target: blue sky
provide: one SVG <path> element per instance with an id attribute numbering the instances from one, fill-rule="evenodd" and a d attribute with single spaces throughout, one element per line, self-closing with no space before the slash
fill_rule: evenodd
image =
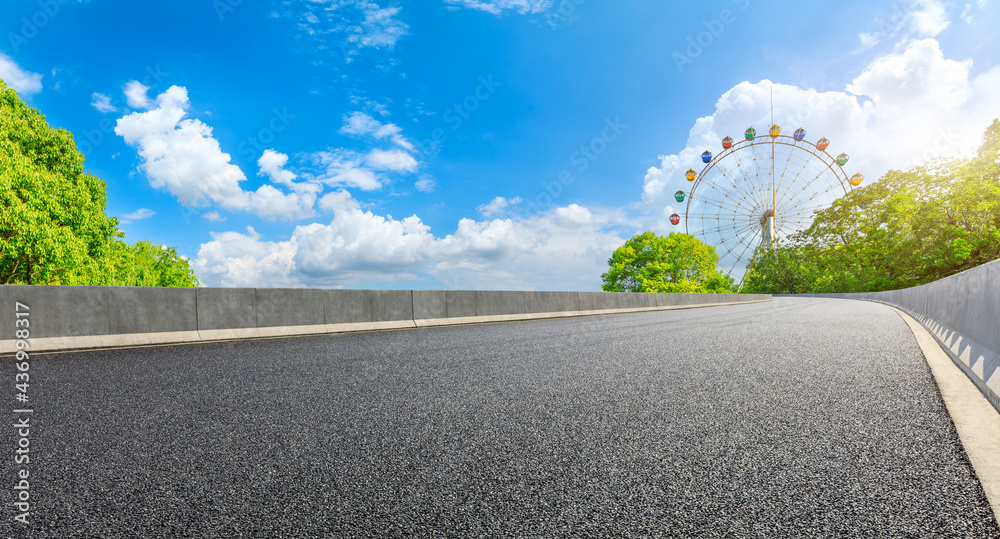
<path id="1" fill-rule="evenodd" d="M 668 234 L 675 190 L 687 188 L 682 174 L 723 137 L 768 126 L 772 87 L 776 123 L 827 135 L 869 179 L 939 156 L 970 151 L 1000 109 L 1000 39 L 995 31 L 1000 15 L 996 0 L 961 1 L 768 3 L 752 0 L 685 3 L 644 0 L 434 0 L 403 2 L 336 0 L 180 0 L 165 2 L 6 0 L 0 44 L 0 76 L 52 123 L 74 132 L 91 172 L 108 182 L 108 212 L 119 217 L 129 242 L 144 239 L 177 247 L 207 286 L 310 286 L 364 288 L 598 290 L 611 251 L 644 229 Z"/>

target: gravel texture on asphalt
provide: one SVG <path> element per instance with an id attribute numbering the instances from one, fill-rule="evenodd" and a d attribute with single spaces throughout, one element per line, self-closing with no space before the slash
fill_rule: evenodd
<path id="1" fill-rule="evenodd" d="M 16 467 L 11 457 L 3 459 L 8 495 L 0 536 L 61 537 L 503 537 L 951 537 L 1000 538 L 1000 532 L 915 340 L 901 318 L 879 304 L 837 300 L 779 298 L 762 304 L 496 324 L 43 355 L 31 359 L 30 526 L 12 522 Z M 2 370 L 13 398 L 14 359 L 7 357 Z M 2 434 L 9 456 L 17 442 L 13 426 Z"/>

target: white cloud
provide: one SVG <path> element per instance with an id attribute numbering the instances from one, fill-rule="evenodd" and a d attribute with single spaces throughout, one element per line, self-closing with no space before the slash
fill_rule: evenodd
<path id="1" fill-rule="evenodd" d="M 156 215 L 156 212 L 146 208 L 142 208 L 131 213 L 123 215 L 123 218 L 131 221 L 140 220 L 146 219 Z"/>
<path id="2" fill-rule="evenodd" d="M 360 207 L 356 200 L 345 190 L 340 190 L 328 193 L 321 198 L 319 202 L 319 206 L 326 211 L 335 212 L 350 211 Z"/>
<path id="3" fill-rule="evenodd" d="M 297 193 L 317 193 L 322 191 L 322 186 L 314 182 L 294 182 L 298 177 L 294 172 L 284 169 L 288 162 L 288 155 L 277 152 L 272 149 L 264 150 L 262 155 L 258 160 L 258 165 L 259 169 L 258 176 L 267 176 L 273 183 L 287 187 Z"/>
<path id="4" fill-rule="evenodd" d="M 336 44 L 346 61 L 350 62 L 356 58 L 366 49 L 376 49 L 389 50 L 393 49 L 397 41 L 407 34 L 408 26 L 399 19 L 400 7 L 381 8 L 378 4 L 364 0 L 307 0 L 309 1 L 286 2 L 294 7 L 288 15 L 299 21 L 299 28 L 304 35 L 317 40 L 321 43 L 318 48 L 324 49 L 329 47 L 328 42 L 332 38 L 340 42 Z"/>
<path id="5" fill-rule="evenodd" d="M 919 36 L 934 37 L 944 31 L 950 24 L 946 7 L 942 1 L 938 0 L 913 0 L 913 4 L 910 8 L 912 12 L 909 20 L 912 31 Z"/>
<path id="6" fill-rule="evenodd" d="M 401 135 L 402 129 L 397 125 L 390 123 L 384 124 L 375 119 L 371 116 L 361 111 L 355 111 L 348 115 L 344 115 L 344 123 L 339 132 L 343 134 L 358 136 L 369 136 L 379 140 L 389 138 L 393 142 L 409 151 L 414 151 L 414 146 Z"/>
<path id="7" fill-rule="evenodd" d="M 355 95 L 350 98 L 351 102 L 356 105 L 363 105 L 367 109 L 375 111 L 379 116 L 386 117 L 391 115 L 386 104 L 381 103 L 377 101 L 360 96 Z"/>
<path id="8" fill-rule="evenodd" d="M 885 40 L 897 40 L 901 46 L 911 39 L 935 37 L 951 25 L 946 4 L 940 0 L 911 0 L 906 3 L 896 3 L 874 21 L 878 27 L 879 31 L 859 34 L 859 38 L 862 44 L 862 50 L 872 47 Z"/>
<path id="9" fill-rule="evenodd" d="M 963 8 L 961 15 L 962 19 L 968 24 L 972 24 L 975 19 L 973 15 L 973 11 L 976 7 L 980 10 L 985 10 L 987 7 L 987 0 L 977 0 L 976 4 L 971 3 L 966 3 Z"/>
<path id="10" fill-rule="evenodd" d="M 863 48 L 867 49 L 873 47 L 879 43 L 880 41 L 881 34 L 876 32 L 874 33 L 862 33 L 858 34 L 859 41 L 861 42 Z"/>
<path id="11" fill-rule="evenodd" d="M 97 110 L 103 113 L 117 112 L 119 109 L 111 103 L 111 97 L 100 93 L 92 93 L 92 106 Z"/>
<path id="12" fill-rule="evenodd" d="M 370 167 L 377 170 L 386 170 L 396 172 L 412 172 L 416 170 L 418 163 L 411 155 L 401 150 L 397 149 L 386 150 L 374 149 L 369 152 L 365 159 L 366 164 Z"/>
<path id="13" fill-rule="evenodd" d="M 164 188 L 177 197 L 182 204 L 189 206 L 216 204 L 228 210 L 252 211 L 262 217 L 287 219 L 304 218 L 313 215 L 313 207 L 317 194 L 314 190 L 285 194 L 269 185 L 262 186 L 255 192 L 244 191 L 239 184 L 247 178 L 239 168 L 231 163 L 230 155 L 222 151 L 218 141 L 212 137 L 212 128 L 197 119 L 184 119 L 190 106 L 187 91 L 184 87 L 173 86 L 156 98 L 156 107 L 144 112 L 134 112 L 118 120 L 115 132 L 129 144 L 137 148 L 143 170 L 154 188 Z M 130 103 L 135 96 L 129 96 Z"/>
<path id="14" fill-rule="evenodd" d="M 137 81 L 133 80 L 126 84 L 124 91 L 128 105 L 134 109 L 148 109 L 151 105 L 147 94 L 149 89 L 150 88 Z"/>
<path id="15" fill-rule="evenodd" d="M 15 62 L 8 56 L 0 52 L 0 78 L 12 89 L 22 95 L 31 95 L 41 92 L 43 88 L 42 83 L 42 75 L 25 71 Z"/>
<path id="16" fill-rule="evenodd" d="M 618 225 L 616 218 L 607 214 L 595 215 L 588 209 L 575 205 L 520 219 L 460 220 L 455 231 L 444 237 L 437 236 L 415 215 L 400 220 L 363 210 L 345 190 L 324 195 L 319 205 L 335 214 L 329 224 L 317 223 L 297 226 L 289 238 L 283 241 L 265 241 L 255 232 L 214 234 L 212 241 L 202 245 L 193 267 L 203 283 L 213 286 L 349 286 L 374 280 L 390 282 L 412 279 L 414 275 L 431 276 L 448 288 L 513 289 L 595 289 L 610 252 L 625 241 L 616 233 L 605 229 Z"/>
<path id="17" fill-rule="evenodd" d="M 348 115 L 344 115 L 344 123 L 339 132 L 343 134 L 360 135 L 366 135 L 371 134 L 378 130 L 383 124 L 366 113 L 359 111 L 355 111 Z"/>
<path id="18" fill-rule="evenodd" d="M 276 152 L 272 149 L 268 149 L 263 152 L 262 156 L 258 159 L 259 175 L 265 175 L 269 176 L 272 182 L 288 186 L 294 185 L 294 181 L 297 177 L 295 173 L 282 168 L 288 163 L 288 155 Z"/>
<path id="19" fill-rule="evenodd" d="M 397 18 L 401 8 L 397 7 L 389 7 L 383 8 L 373 2 L 355 1 L 349 4 L 341 2 L 341 6 L 352 5 L 362 12 L 363 20 L 352 24 L 348 23 L 340 27 L 348 32 L 347 42 L 363 47 L 369 47 L 380 48 L 385 47 L 392 48 L 398 40 L 407 33 L 408 26 Z"/>
<path id="20" fill-rule="evenodd" d="M 344 185 L 350 187 L 356 187 L 365 191 L 379 190 L 382 186 L 381 179 L 369 170 L 363 168 L 345 167 L 332 176 L 326 178 L 325 182 L 331 185 Z"/>
<path id="21" fill-rule="evenodd" d="M 366 191 L 381 189 L 383 180 L 370 170 L 362 166 L 363 158 L 356 153 L 346 150 L 338 149 L 318 152 L 311 155 L 311 159 L 325 167 L 325 172 L 316 178 L 319 182 L 332 186 L 341 186 L 356 187 Z"/>
<path id="22" fill-rule="evenodd" d="M 234 232 L 211 233 L 212 240 L 200 246 L 197 259 L 192 261 L 192 267 L 204 285 L 231 287 L 300 287 L 305 285 L 301 279 L 294 275 L 294 262 L 295 246 L 290 242 L 271 242 L 261 241 L 260 235 L 250 226 L 245 234 Z"/>
<path id="23" fill-rule="evenodd" d="M 436 181 L 432 177 L 424 175 L 426 176 L 421 176 L 419 180 L 415 184 L 415 188 L 419 191 L 425 193 L 431 193 L 435 190 L 436 186 Z"/>
<path id="24" fill-rule="evenodd" d="M 445 0 L 447 4 L 456 8 L 461 7 L 480 10 L 497 15 L 509 10 L 515 11 L 521 14 L 530 13 L 539 13 L 544 12 L 551 8 L 554 4 L 556 0 Z"/>
<path id="25" fill-rule="evenodd" d="M 972 60 L 961 62 L 945 59 L 937 41 L 929 38 L 913 42 L 902 52 L 877 58 L 845 89 L 852 94 L 870 97 L 879 108 L 877 112 L 884 117 L 893 111 L 900 113 L 914 110 L 913 106 L 951 109 L 967 100 L 971 88 L 969 77 Z"/>
<path id="26" fill-rule="evenodd" d="M 204 213 L 201 217 L 209 221 L 214 222 L 222 222 L 226 221 L 226 218 L 221 216 L 218 211 L 212 211 Z"/>
<path id="27" fill-rule="evenodd" d="M 572 226 L 586 225 L 592 223 L 594 218 L 592 214 L 589 210 L 574 203 L 566 207 L 560 207 L 555 210 L 556 218 L 565 225 Z"/>
<path id="28" fill-rule="evenodd" d="M 508 206 L 518 204 L 523 200 L 519 197 L 515 197 L 509 200 L 503 196 L 498 196 L 488 203 L 479 206 L 477 209 L 481 214 L 487 217 L 491 217 L 504 212 Z"/>
<path id="29" fill-rule="evenodd" d="M 440 245 L 441 252 L 450 258 L 462 259 L 472 257 L 497 261 L 509 257 L 513 254 L 529 252 L 543 242 L 543 230 L 529 228 L 522 222 L 516 222 L 511 219 L 494 219 L 490 221 L 475 221 L 471 219 L 460 219 L 456 233 L 441 240 Z"/>

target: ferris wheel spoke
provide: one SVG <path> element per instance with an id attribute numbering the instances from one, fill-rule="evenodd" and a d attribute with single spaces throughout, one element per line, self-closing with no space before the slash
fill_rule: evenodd
<path id="1" fill-rule="evenodd" d="M 737 197 L 744 198 L 750 194 L 745 187 L 737 182 L 727 174 L 728 170 L 721 166 L 719 169 L 724 179 L 729 180 L 726 182 L 716 182 L 714 181 L 710 184 L 714 191 L 720 193 L 723 197 L 730 198 Z"/>
<path id="2" fill-rule="evenodd" d="M 735 250 L 740 245 L 745 242 L 747 238 L 759 235 L 757 231 L 749 228 L 741 228 L 743 229 L 727 231 L 723 242 L 725 247 L 730 250 Z"/>
<path id="3" fill-rule="evenodd" d="M 740 235 L 742 231 L 749 229 L 751 230 L 755 227 L 751 224 L 740 225 L 735 222 L 732 222 L 725 225 L 721 225 L 714 228 L 704 229 L 704 233 L 709 234 L 721 234 L 725 232 L 727 237 L 734 235 Z"/>
<path id="4" fill-rule="evenodd" d="M 735 262 L 731 271 L 736 269 L 740 265 L 744 262 L 747 250 L 754 242 L 748 242 L 744 244 L 736 244 L 744 246 L 743 248 L 738 256 L 735 256 Z M 734 246 L 733 248 L 728 248 L 725 254 L 720 256 L 720 260 L 728 258 L 735 254 L 738 247 Z"/>
<path id="5" fill-rule="evenodd" d="M 741 261 L 742 262 L 745 258 L 747 251 L 753 243 L 753 241 L 749 241 L 744 243 L 744 248 L 739 257 L 739 261 Z M 756 249 L 756 247 L 753 248 Z"/>
<path id="6" fill-rule="evenodd" d="M 741 213 L 747 210 L 737 202 L 725 203 L 726 202 L 711 200 L 701 200 L 706 205 L 711 206 L 720 210 L 730 211 L 739 215 L 750 216 L 750 213 Z"/>
<path id="7" fill-rule="evenodd" d="M 729 170 L 722 166 L 723 174 L 730 182 L 733 185 L 734 189 L 740 191 L 744 197 L 751 197 L 754 190 L 745 188 L 746 182 L 739 182 L 737 179 L 724 174 Z M 746 179 L 746 173 L 742 171 L 742 167 L 738 162 L 738 167 L 741 173 L 740 176 Z M 735 154 L 738 160 L 738 152 Z"/>
<path id="8" fill-rule="evenodd" d="M 750 226 L 742 230 L 739 235 L 740 243 L 745 243 L 749 240 L 760 237 L 762 229 L 760 226 Z"/>
<path id="9" fill-rule="evenodd" d="M 826 205 L 826 203 L 831 202 L 834 197 L 824 197 L 838 189 L 839 185 L 835 184 L 831 184 L 822 190 L 816 190 L 814 184 L 808 183 L 797 192 L 802 194 L 798 195 L 790 188 L 785 190 L 782 194 L 781 201 L 778 207 L 800 207 L 813 206 L 818 207 Z M 813 188 L 812 192 L 808 193 L 811 186 Z M 810 215 L 814 210 L 809 210 Z M 813 201 L 813 204 L 806 204 Z"/>

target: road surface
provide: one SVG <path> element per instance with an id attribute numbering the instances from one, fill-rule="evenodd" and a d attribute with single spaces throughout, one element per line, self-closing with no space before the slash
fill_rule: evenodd
<path id="1" fill-rule="evenodd" d="M 778 298 L 763 304 L 494 324 L 43 355 L 31 359 L 30 526 L 13 521 L 16 474 L 13 458 L 5 458 L 4 476 L 10 498 L 0 536 L 53 537 L 629 536 L 718 537 L 1000 537 L 1000 532 L 915 340 L 900 317 L 883 305 L 839 300 Z M 12 455 L 17 430 L 10 426 L 3 438 Z M 4 359 L 4 377 L 14 383 L 13 359 Z"/>

